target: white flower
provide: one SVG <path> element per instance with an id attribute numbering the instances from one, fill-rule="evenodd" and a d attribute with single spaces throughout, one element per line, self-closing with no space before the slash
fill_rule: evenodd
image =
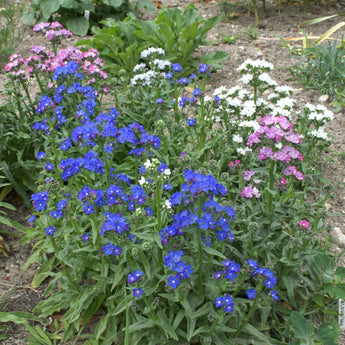
<path id="1" fill-rule="evenodd" d="M 171 204 L 169 200 L 165 200 L 165 205 L 164 203 L 165 208 L 170 209 L 171 209 Z"/>
<path id="2" fill-rule="evenodd" d="M 243 147 L 245 148 L 238 148 L 236 149 L 237 153 L 243 156 L 247 154 L 250 154 L 252 151 L 253 150 L 247 147 Z"/>
<path id="3" fill-rule="evenodd" d="M 318 130 L 314 130 L 308 133 L 310 134 L 310 135 L 320 139 L 329 140 L 328 133 L 323 129 L 325 128 L 321 127 Z"/>
<path id="4" fill-rule="evenodd" d="M 241 115 L 248 117 L 250 117 L 255 114 L 256 110 L 256 106 L 253 100 L 248 100 L 243 103 L 243 106 L 241 111 Z"/>
<path id="5" fill-rule="evenodd" d="M 244 84 L 248 85 L 251 80 L 253 79 L 253 75 L 251 74 L 246 74 L 242 76 L 241 80 L 243 83 Z"/>
<path id="6" fill-rule="evenodd" d="M 232 138 L 233 142 L 238 143 L 242 143 L 243 141 L 243 140 L 242 136 L 241 136 L 237 134 L 234 134 Z"/>
<path id="7" fill-rule="evenodd" d="M 276 143 L 275 146 L 279 151 L 282 147 L 282 143 L 280 142 L 278 143 Z"/>
<path id="8" fill-rule="evenodd" d="M 140 180 L 138 181 L 141 186 L 145 184 L 146 182 L 146 180 L 144 176 L 141 176 Z"/>
<path id="9" fill-rule="evenodd" d="M 258 76 L 258 78 L 259 80 L 268 84 L 268 85 L 275 86 L 278 84 L 272 79 L 268 73 L 263 73 Z"/>
<path id="10" fill-rule="evenodd" d="M 168 67 L 169 67 L 171 63 L 167 60 L 155 59 L 154 61 L 153 59 L 153 63 L 159 70 L 163 70 Z"/>
<path id="11" fill-rule="evenodd" d="M 291 95 L 293 94 L 293 89 L 291 87 L 287 86 L 278 86 L 275 88 L 275 92 L 282 93 L 287 93 Z"/>
<path id="12" fill-rule="evenodd" d="M 168 176 L 171 175 L 171 170 L 168 168 L 164 170 L 164 174 Z"/>
<path id="13" fill-rule="evenodd" d="M 143 63 L 139 63 L 141 64 L 137 64 L 133 69 L 133 72 L 136 73 L 139 71 L 142 72 L 146 69 L 146 65 Z"/>
<path id="14" fill-rule="evenodd" d="M 295 105 L 296 101 L 294 99 L 287 97 L 285 98 L 279 99 L 277 102 L 277 106 L 282 108 L 286 108 L 290 109 L 291 108 Z"/>
<path id="15" fill-rule="evenodd" d="M 237 70 L 240 72 L 244 72 L 248 70 L 249 69 L 258 68 L 262 68 L 270 70 L 271 70 L 275 67 L 272 64 L 264 60 L 260 60 L 260 59 L 255 60 L 247 59 L 246 61 L 239 66 Z"/>
<path id="16" fill-rule="evenodd" d="M 151 55 L 154 54 L 161 55 L 165 55 L 165 51 L 161 48 L 149 47 L 151 48 L 146 49 L 141 52 L 141 57 L 142 59 L 146 58 Z"/>
<path id="17" fill-rule="evenodd" d="M 228 92 L 227 88 L 225 86 L 221 86 L 217 88 L 213 91 L 213 95 L 216 96 L 226 95 Z"/>
<path id="18" fill-rule="evenodd" d="M 134 76 L 131 80 L 131 84 L 134 85 L 138 85 L 138 84 L 142 86 L 147 85 L 151 85 L 152 81 L 152 79 L 155 79 L 159 74 L 156 72 L 151 70 L 144 73 L 138 74 Z"/>
<path id="19" fill-rule="evenodd" d="M 214 101 L 213 100 L 210 96 L 206 95 L 205 97 L 204 95 L 204 102 L 206 103 Z"/>
<path id="20" fill-rule="evenodd" d="M 258 130 L 260 127 L 259 123 L 257 121 L 253 120 L 249 121 L 241 121 L 238 126 L 241 127 L 253 128 L 254 131 Z"/>
<path id="21" fill-rule="evenodd" d="M 228 97 L 227 96 L 226 101 L 227 105 L 233 107 L 240 107 L 242 103 L 240 99 L 235 97 L 236 98 Z"/>
<path id="22" fill-rule="evenodd" d="M 144 166 L 146 170 L 149 169 L 149 168 L 151 165 L 152 164 L 150 160 L 148 159 L 144 162 Z"/>

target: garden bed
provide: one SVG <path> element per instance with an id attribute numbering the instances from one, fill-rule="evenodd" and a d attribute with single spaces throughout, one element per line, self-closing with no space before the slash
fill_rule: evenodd
<path id="1" fill-rule="evenodd" d="M 201 47 L 195 56 L 201 57 L 206 54 L 220 50 L 230 53 L 229 58 L 223 62 L 223 68 L 219 69 L 212 75 L 208 84 L 209 91 L 223 85 L 228 88 L 238 84 L 240 76 L 236 68 L 248 59 L 263 59 L 273 64 L 275 68 L 271 73 L 272 78 L 282 85 L 288 85 L 294 89 L 294 98 L 300 107 L 306 103 L 317 104 L 321 103 L 332 110 L 332 97 L 324 97 L 316 90 L 304 90 L 291 73 L 291 66 L 299 62 L 298 58 L 292 57 L 288 49 L 282 46 L 279 36 L 285 39 L 293 37 L 300 37 L 298 30 L 298 24 L 306 20 L 323 15 L 329 15 L 337 13 L 337 9 L 332 7 L 328 10 L 318 7 L 309 7 L 305 14 L 299 6 L 283 9 L 280 17 L 274 7 L 267 6 L 266 18 L 260 20 L 256 39 L 250 39 L 248 30 L 255 24 L 254 16 L 247 16 L 247 8 L 235 7 L 236 17 L 226 18 L 215 27 L 209 34 L 208 39 L 212 45 Z M 1 257 L 0 266 L 0 297 L 5 296 L 6 310 L 11 311 L 25 311 L 30 312 L 42 298 L 45 287 L 33 288 L 31 283 L 38 266 L 33 264 L 25 271 L 21 271 L 32 249 L 29 245 L 21 246 L 18 242 L 19 238 L 5 237 L 10 249 L 7 257 Z M 320 159 L 320 167 L 323 171 L 324 181 L 324 188 L 329 191 L 331 198 L 327 200 L 326 209 L 330 215 L 326 218 L 331 233 L 333 228 L 338 228 L 342 231 L 345 226 L 345 206 L 344 185 L 345 158 L 343 150 L 345 131 L 344 113 L 338 112 L 327 128 L 332 135 L 332 144 Z M 18 48 L 17 52 L 25 56 L 33 45 L 46 45 L 45 39 L 28 30 Z M 17 325 L 12 325 L 12 330 L 7 340 L 3 341 L 3 345 L 26 345 L 24 339 L 27 334 L 25 328 Z M 17 207 L 17 211 L 8 213 L 11 218 L 25 225 L 28 212 L 19 198 L 11 194 L 9 201 Z M 200 14 L 206 17 L 220 16 L 222 12 L 218 1 L 195 3 L 198 8 Z M 317 25 L 306 32 L 316 36 L 325 32 L 334 22 L 328 21 Z M 330 250 L 335 256 L 345 247 L 345 243 L 338 238 L 336 242 L 330 246 Z M 184 7 L 194 1 L 162 1 L 163 5 Z M 240 37 L 231 44 L 225 43 L 226 38 L 237 35 Z M 4 86 L 5 74 L 3 69 L 0 78 L 0 84 Z M 336 265 L 345 266 L 345 261 L 341 258 Z M 329 234 L 324 234 L 327 241 Z M 310 198 L 316 197 L 311 193 Z M 75 39 L 68 41 L 72 43 Z"/>

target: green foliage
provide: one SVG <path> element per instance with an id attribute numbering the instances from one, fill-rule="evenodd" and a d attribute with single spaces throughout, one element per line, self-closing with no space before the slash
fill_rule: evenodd
<path id="1" fill-rule="evenodd" d="M 307 42 L 306 48 L 302 49 L 302 61 L 294 68 L 293 72 L 300 77 L 304 87 L 316 89 L 325 94 L 334 95 L 337 89 L 342 89 L 345 84 L 345 48 L 344 44 L 338 44 L 336 40 L 323 43 L 315 44 Z"/>
<path id="2" fill-rule="evenodd" d="M 19 43 L 20 40 L 24 30 L 18 28 L 18 19 L 23 11 L 24 7 L 24 3 L 19 3 L 19 5 L 11 1 L 4 0 L 0 0 L 0 62 L 5 62 L 10 55 L 14 53 L 15 49 Z"/>
<path id="3" fill-rule="evenodd" d="M 43 22 L 53 21 L 53 15 L 58 15 L 54 17 L 54 21 L 58 20 L 61 23 L 69 30 L 73 32 L 74 34 L 82 36 L 86 35 L 91 27 L 106 18 L 113 18 L 116 20 L 121 20 L 125 18 L 127 14 L 133 10 L 129 0 L 62 0 L 58 1 L 54 0 L 33 0 L 23 15 L 23 19 L 27 24 Z M 151 0 L 141 0 L 136 2 L 135 9 L 145 8 L 151 11 L 156 10 Z"/>
<path id="4" fill-rule="evenodd" d="M 11 88 L 15 85 L 8 82 L 6 91 L 11 98 L 16 99 L 15 103 L 9 102 L 0 106 L 0 134 L 1 138 L 0 147 L 0 186 L 2 187 L 1 200 L 13 189 L 22 197 L 27 207 L 31 207 L 27 191 L 36 191 L 35 181 L 37 178 L 40 168 L 35 160 L 35 147 L 39 140 L 37 136 L 30 135 L 31 129 L 33 122 L 33 109 L 28 106 L 24 100 L 25 96 L 21 96 L 17 93 L 12 93 L 15 88 Z M 21 104 L 18 108 L 14 106 Z"/>
<path id="5" fill-rule="evenodd" d="M 104 25 L 104 28 L 92 27 L 93 38 L 77 42 L 75 46 L 87 45 L 97 49 L 105 61 L 105 68 L 116 75 L 122 68 L 130 78 L 133 74 L 133 68 L 139 61 L 141 51 L 150 46 L 159 47 L 165 50 L 166 54 L 166 58 L 173 62 L 177 62 L 184 66 L 189 71 L 194 61 L 192 55 L 200 45 L 206 45 L 207 34 L 219 21 L 221 17 L 215 17 L 207 19 L 199 16 L 197 9 L 192 5 L 188 5 L 183 12 L 177 8 L 165 8 L 161 10 L 156 19 L 147 21 L 141 20 L 130 14 L 123 22 L 118 22 L 112 19 L 108 19 L 100 23 Z M 207 56 L 202 62 L 216 66 L 229 55 L 221 52 L 216 52 L 218 53 Z"/>
<path id="6" fill-rule="evenodd" d="M 245 28 L 246 33 L 247 31 L 248 37 L 251 40 L 256 40 L 258 37 L 258 28 L 256 27 L 247 27 L 249 28 Z"/>

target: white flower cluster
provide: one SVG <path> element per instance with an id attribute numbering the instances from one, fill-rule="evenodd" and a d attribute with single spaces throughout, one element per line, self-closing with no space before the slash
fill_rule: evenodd
<path id="1" fill-rule="evenodd" d="M 156 59 L 152 61 L 152 63 L 154 66 L 160 70 L 163 70 L 167 68 L 168 67 L 170 67 L 171 63 L 171 62 L 167 60 Z"/>
<path id="2" fill-rule="evenodd" d="M 146 64 L 144 63 L 139 63 L 141 64 L 137 64 L 133 69 L 133 71 L 134 73 L 143 72 L 146 70 Z"/>
<path id="3" fill-rule="evenodd" d="M 329 121 L 333 120 L 334 116 L 334 113 L 322 105 L 317 105 L 315 106 L 311 104 L 307 103 L 305 106 L 310 112 L 308 116 L 308 120 L 324 121 L 324 120 Z"/>
<path id="4" fill-rule="evenodd" d="M 253 150 L 247 147 L 242 147 L 244 148 L 238 148 L 236 149 L 237 153 L 243 156 L 244 156 L 251 153 L 252 151 Z"/>
<path id="5" fill-rule="evenodd" d="M 327 132 L 325 131 L 323 127 L 321 127 L 316 130 L 316 129 L 308 133 L 310 135 L 317 138 L 325 140 L 329 140 L 329 136 Z"/>
<path id="6" fill-rule="evenodd" d="M 258 78 L 260 81 L 264 82 L 269 85 L 273 86 L 277 86 L 277 83 L 272 79 L 268 73 L 263 73 L 259 75 Z"/>
<path id="7" fill-rule="evenodd" d="M 240 127 L 251 128 L 255 131 L 259 129 L 260 128 L 260 124 L 256 121 L 255 120 L 247 121 L 246 120 L 244 121 L 239 122 L 238 126 Z"/>
<path id="8" fill-rule="evenodd" d="M 151 85 L 154 79 L 156 79 L 161 74 L 154 71 L 150 70 L 149 71 L 135 75 L 131 80 L 131 84 L 134 85 L 139 85 L 143 86 L 147 85 Z"/>
<path id="9" fill-rule="evenodd" d="M 165 55 L 165 53 L 164 49 L 160 48 L 151 47 L 147 49 L 146 49 L 141 52 L 141 59 L 144 59 L 152 55 Z"/>
<path id="10" fill-rule="evenodd" d="M 243 141 L 243 139 L 241 135 L 237 134 L 234 134 L 232 138 L 233 142 L 238 143 L 242 143 Z"/>
<path id="11" fill-rule="evenodd" d="M 261 68 L 261 69 L 268 70 L 268 71 L 272 70 L 274 66 L 270 63 L 264 60 L 257 59 L 257 60 L 248 59 L 238 67 L 237 71 L 241 72 L 245 72 L 249 70 Z"/>

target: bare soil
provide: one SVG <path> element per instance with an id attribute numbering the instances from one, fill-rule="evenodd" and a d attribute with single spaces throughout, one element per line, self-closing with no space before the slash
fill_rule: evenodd
<path id="1" fill-rule="evenodd" d="M 209 34 L 210 45 L 201 47 L 195 56 L 201 57 L 205 54 L 219 50 L 230 53 L 229 58 L 223 62 L 223 68 L 212 75 L 209 85 L 210 90 L 222 85 L 229 87 L 236 85 L 240 77 L 236 70 L 239 65 L 247 59 L 264 59 L 274 64 L 275 68 L 271 75 L 280 85 L 290 85 L 294 90 L 294 99 L 301 105 L 308 103 L 316 104 L 321 103 L 332 109 L 332 97 L 322 101 L 321 94 L 316 90 L 304 90 L 291 73 L 291 67 L 299 62 L 299 58 L 291 56 L 290 51 L 284 47 L 278 36 L 285 38 L 302 37 L 297 26 L 304 21 L 322 16 L 331 15 L 345 10 L 339 1 L 330 1 L 330 7 L 310 5 L 304 13 L 302 6 L 282 6 L 280 16 L 277 11 L 275 5 L 267 0 L 266 17 L 260 19 L 257 40 L 250 39 L 246 29 L 255 26 L 255 19 L 252 12 L 248 13 L 248 1 L 237 1 L 237 6 L 234 2 L 232 12 L 237 13 L 234 17 L 226 16 Z M 30 245 L 21 245 L 18 237 L 6 236 L 5 238 L 10 248 L 8 257 L 0 256 L 0 307 L 6 305 L 6 311 L 24 311 L 31 312 L 35 306 L 42 298 L 43 288 L 33 289 L 30 284 L 38 267 L 34 265 L 23 271 L 23 267 L 32 250 Z M 339 214 L 335 217 L 328 217 L 329 228 L 336 227 L 345 232 L 345 212 L 344 208 L 345 200 L 344 190 L 345 182 L 345 154 L 343 149 L 345 134 L 345 120 L 343 112 L 339 112 L 327 128 L 333 136 L 331 149 L 320 158 L 324 171 L 324 176 L 328 178 L 331 195 L 326 205 L 326 209 L 331 214 Z M 158 2 L 165 6 L 178 7 L 182 9 L 191 2 L 199 9 L 199 14 L 208 17 L 219 16 L 224 12 L 220 6 L 220 1 L 164 0 Z M 28 29 L 18 47 L 17 52 L 25 56 L 29 56 L 32 45 L 47 45 L 44 38 Z M 23 345 L 28 343 L 23 339 L 29 335 L 22 326 L 12 324 L 8 334 L 8 339 L 0 343 L 4 345 Z M 25 219 L 29 213 L 18 197 L 12 195 L 9 201 L 17 207 L 17 212 L 8 212 L 9 217 L 27 226 Z M 308 28 L 307 34 L 315 36 L 320 35 L 336 23 L 338 19 L 333 19 Z M 240 36 L 233 44 L 224 43 L 224 36 Z M 340 243 L 332 245 L 331 252 L 335 254 L 342 250 Z M 3 88 L 5 78 L 5 72 L 2 68 L 0 72 L 0 84 Z M 345 266 L 345 260 L 341 260 L 336 264 Z M 77 39 L 73 38 L 66 44 L 73 44 Z M 338 344 L 345 344 L 345 338 L 343 337 Z M 344 35 L 344 31 L 338 30 L 338 36 Z"/>

